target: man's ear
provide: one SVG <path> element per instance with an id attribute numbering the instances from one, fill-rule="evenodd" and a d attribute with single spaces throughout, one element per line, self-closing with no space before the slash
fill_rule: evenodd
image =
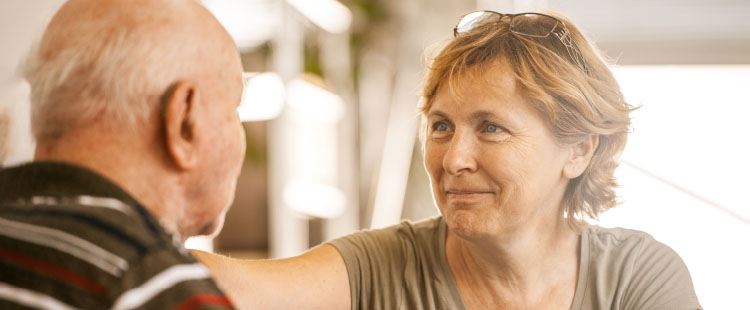
<path id="1" fill-rule="evenodd" d="M 570 151 L 570 156 L 563 169 L 563 175 L 570 180 L 576 178 L 582 174 L 590 163 L 592 157 L 598 146 L 599 140 L 599 135 L 588 135 L 580 141 L 572 145 Z"/>
<path id="2" fill-rule="evenodd" d="M 171 92 L 164 98 L 164 107 L 163 118 L 165 134 L 165 144 L 168 157 L 179 169 L 186 170 L 193 168 L 198 163 L 198 147 L 196 137 L 197 132 L 196 123 L 196 109 L 198 108 L 200 98 L 197 88 L 194 84 L 186 82 L 179 82 L 172 87 Z"/>

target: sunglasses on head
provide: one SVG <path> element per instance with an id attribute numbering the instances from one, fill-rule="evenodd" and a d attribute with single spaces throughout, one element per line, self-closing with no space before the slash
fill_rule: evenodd
<path id="1" fill-rule="evenodd" d="M 538 13 L 531 13 L 505 14 L 492 11 L 475 11 L 467 14 L 461 17 L 454 29 L 454 38 L 468 33 L 477 28 L 483 26 L 499 25 L 503 21 L 507 20 L 507 22 L 510 32 L 518 35 L 536 38 L 545 38 L 554 35 L 564 45 L 570 59 L 588 75 L 588 68 L 579 49 L 575 45 L 572 40 L 570 32 L 566 26 L 561 20 L 549 15 Z"/>

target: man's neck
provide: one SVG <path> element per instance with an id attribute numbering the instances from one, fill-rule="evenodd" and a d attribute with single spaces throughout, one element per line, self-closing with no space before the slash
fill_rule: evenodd
<path id="1" fill-rule="evenodd" d="M 177 179 L 164 171 L 152 150 L 147 150 L 150 146 L 137 143 L 138 139 L 118 139 L 118 135 L 102 134 L 98 133 L 91 135 L 90 131 L 83 133 L 70 133 L 63 139 L 52 142 L 38 142 L 35 157 L 37 161 L 48 160 L 65 162 L 81 166 L 92 170 L 107 178 L 132 196 L 157 219 L 168 232 L 177 234 L 177 222 L 180 216 L 178 212 L 185 203 L 179 191 L 179 183 Z M 97 141 L 108 141 L 103 143 Z"/>

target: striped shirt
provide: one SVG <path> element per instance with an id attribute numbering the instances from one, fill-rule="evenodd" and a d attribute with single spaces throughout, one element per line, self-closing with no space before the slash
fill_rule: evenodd
<path id="1" fill-rule="evenodd" d="M 156 219 L 133 198 L 107 179 L 89 170 L 68 164 L 52 162 L 36 162 L 0 170 L 0 309 L 233 309 L 232 304 L 212 280 L 207 269 L 193 258 L 176 239 L 162 228 Z"/>

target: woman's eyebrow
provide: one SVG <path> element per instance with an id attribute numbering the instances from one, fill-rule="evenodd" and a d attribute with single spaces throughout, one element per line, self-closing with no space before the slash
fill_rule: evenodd
<path id="1" fill-rule="evenodd" d="M 428 117 L 437 116 L 444 118 L 449 118 L 447 114 L 445 112 L 438 110 L 431 110 L 427 115 Z"/>

